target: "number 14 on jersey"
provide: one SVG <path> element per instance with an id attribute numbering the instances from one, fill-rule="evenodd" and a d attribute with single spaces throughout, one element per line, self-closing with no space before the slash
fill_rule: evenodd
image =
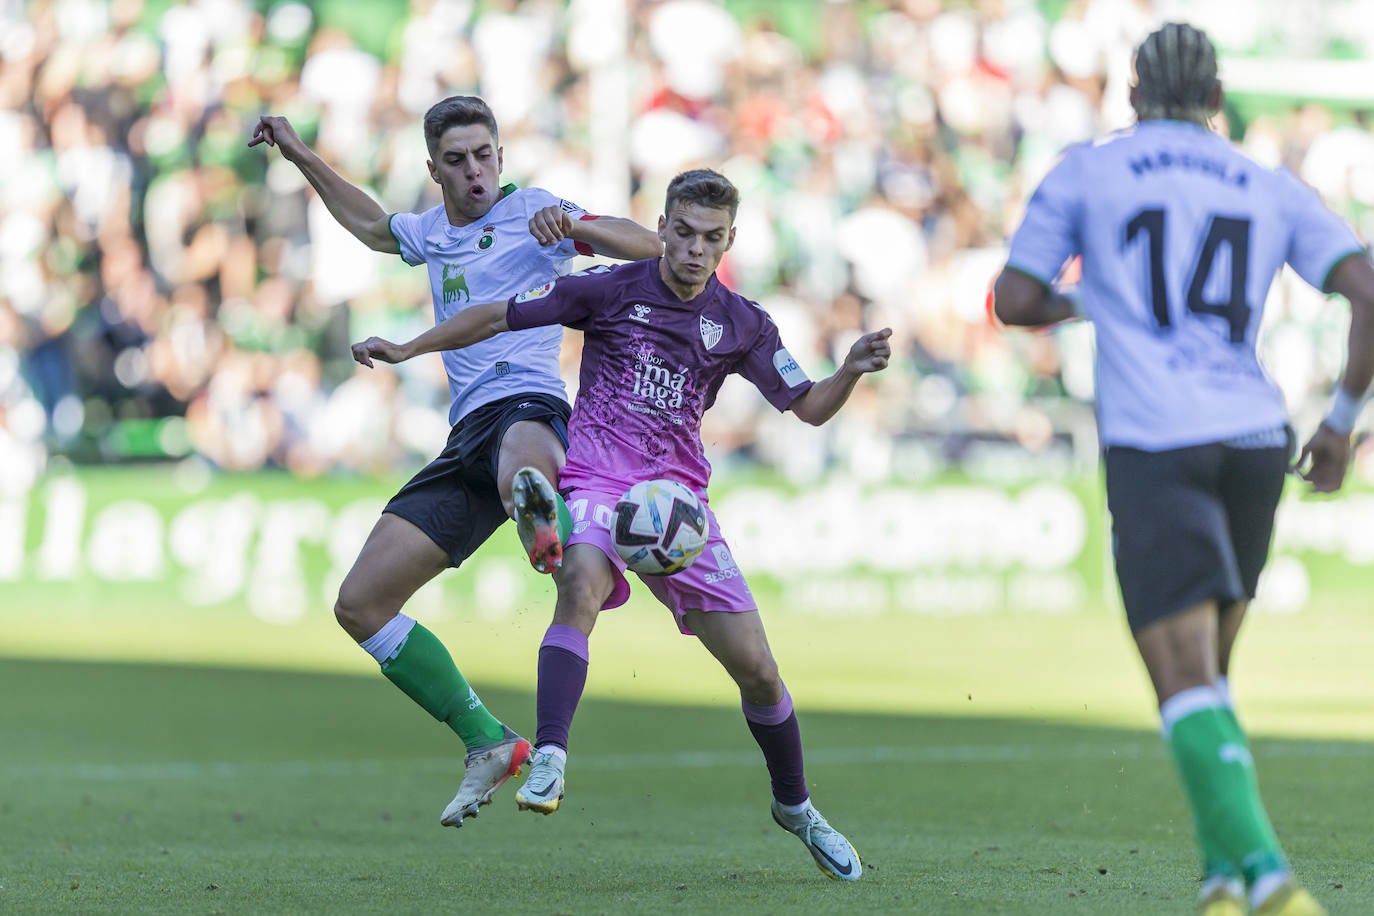
<path id="1" fill-rule="evenodd" d="M 1211 214 L 1208 218 L 1207 228 L 1193 261 L 1184 302 L 1188 314 L 1219 316 L 1226 321 L 1229 341 L 1234 344 L 1244 344 L 1253 310 L 1246 300 L 1251 220 Z M 1166 234 L 1168 227 L 1165 210 L 1160 208 L 1141 209 L 1125 225 L 1121 245 L 1123 252 L 1144 235 L 1148 262 L 1148 294 L 1155 323 L 1162 332 L 1172 328 L 1173 313 L 1165 271 Z M 1223 244 L 1229 251 L 1230 271 L 1228 293 L 1222 297 L 1209 299 L 1205 294 L 1208 280 Z"/>

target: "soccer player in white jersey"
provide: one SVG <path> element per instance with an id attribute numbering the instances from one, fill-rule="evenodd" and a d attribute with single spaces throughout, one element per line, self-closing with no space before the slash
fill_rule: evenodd
<path id="1" fill-rule="evenodd" d="M 1298 466 L 1317 491 L 1334 491 L 1344 480 L 1355 413 L 1374 372 L 1374 267 L 1354 233 L 1293 175 L 1254 163 L 1207 126 L 1222 101 L 1214 47 L 1204 33 L 1184 24 L 1167 24 L 1137 48 L 1131 100 L 1139 122 L 1132 128 L 1068 149 L 1033 194 L 994 289 L 995 315 L 1008 324 L 1036 327 L 1082 314 L 1093 322 L 1097 343 L 1098 412 L 1117 573 L 1130 626 L 1157 696 L 1163 729 L 1192 809 L 1204 870 L 1198 908 L 1206 914 L 1317 914 L 1325 911 L 1295 880 L 1263 806 L 1246 737 L 1237 720 L 1226 678 L 1234 642 L 1268 552 L 1276 509 L 1292 453 L 1284 401 L 1257 361 L 1255 340 L 1270 284 L 1285 262 L 1314 287 L 1346 296 L 1352 309 L 1346 366 L 1329 414 L 1303 450 Z M 1064 263 L 1081 255 L 1081 280 L 1076 289 L 1057 289 L 1054 282 Z"/>
<path id="2" fill-rule="evenodd" d="M 563 569 L 555 576 L 558 592 L 554 618 L 539 648 L 536 753 L 528 778 L 515 797 L 520 808 L 550 815 L 561 806 L 570 726 L 585 684 L 589 663 L 588 640 L 600 611 L 627 601 L 626 565 L 612 546 L 610 524 L 618 498 L 637 481 L 668 477 L 694 489 L 706 504 L 710 469 L 700 436 L 700 422 L 729 373 L 744 376 L 780 411 L 789 410 L 808 424 L 822 425 L 842 407 L 863 375 L 885 369 L 890 355 L 889 328 L 861 336 L 832 375 L 814 384 L 782 345 L 776 325 L 760 307 L 722 285 L 714 272 L 734 238 L 738 191 L 725 177 L 706 169 L 679 174 L 669 185 L 659 228 L 665 255 L 658 260 L 589 270 L 503 301 L 472 308 L 401 346 L 375 336 L 353 346 L 354 359 L 370 366 L 373 359 L 394 363 L 422 353 L 474 345 L 510 329 L 565 325 L 584 331 L 579 391 L 570 424 L 570 446 L 561 479 L 574 520 Z M 773 820 L 801 839 L 822 872 L 835 880 L 858 880 L 863 868 L 851 844 L 813 807 L 805 778 L 800 730 L 792 702 L 770 650 L 757 606 L 707 503 L 708 543 L 695 564 L 672 576 L 644 578 L 651 592 L 672 611 L 681 633 L 695 635 L 736 681 L 747 726 L 762 751 L 771 780 Z"/>
<path id="3" fill-rule="evenodd" d="M 565 457 L 569 408 L 559 369 L 561 329 L 542 327 L 465 351 L 442 354 L 452 399 L 449 417 L 452 428 L 445 450 L 391 498 L 340 588 L 334 612 L 342 628 L 378 661 L 385 676 L 464 741 L 465 773 L 456 796 L 440 816 L 445 826 L 461 827 L 530 756 L 530 744 L 489 713 L 458 669 L 441 640 L 401 610 L 416 590 L 447 568 L 460 566 L 512 513 L 534 568 L 551 573 L 561 562 L 562 550 L 550 507 L 515 505 L 511 487 L 518 468 L 532 467 L 555 479 Z M 436 324 L 475 304 L 510 295 L 568 273 L 574 255 L 598 253 L 629 260 L 656 257 L 662 247 L 653 232 L 626 219 L 596 217 L 542 189 L 499 184 L 503 158 L 495 117 L 480 97 L 454 96 L 436 103 L 423 118 L 431 178 L 441 189 L 443 203 L 423 213 L 387 213 L 365 193 L 338 175 L 304 144 L 284 117 L 262 117 L 249 144 L 273 145 L 304 174 L 338 222 L 372 250 L 400 255 L 410 265 L 428 265 Z"/>

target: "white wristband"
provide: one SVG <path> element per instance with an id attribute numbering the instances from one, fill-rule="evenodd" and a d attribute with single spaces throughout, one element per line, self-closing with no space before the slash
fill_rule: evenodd
<path id="1" fill-rule="evenodd" d="M 1343 386 L 1338 384 L 1335 390 L 1328 413 L 1323 421 L 1328 427 L 1339 433 L 1349 435 L 1352 431 L 1363 406 L 1363 399 L 1352 397 Z"/>

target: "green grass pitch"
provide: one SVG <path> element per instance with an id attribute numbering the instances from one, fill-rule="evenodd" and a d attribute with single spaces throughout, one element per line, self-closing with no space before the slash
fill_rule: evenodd
<path id="1" fill-rule="evenodd" d="M 697 704 L 683 683 L 711 671 L 710 662 L 676 661 L 678 701 L 634 688 L 651 680 L 619 655 L 615 627 L 602 654 L 608 677 L 594 682 L 577 720 L 564 809 L 549 819 L 515 811 L 511 783 L 480 817 L 455 832 L 436 822 L 460 776 L 460 744 L 377 675 L 0 658 L 0 912 L 29 913 L 744 913 L 1186 913 L 1192 910 L 1195 866 L 1186 810 L 1148 716 L 1126 711 L 1124 724 L 1071 720 L 1068 697 L 1083 692 L 1028 663 L 1008 672 L 1013 649 L 991 637 L 1000 627 L 988 622 L 941 626 L 951 646 L 980 632 L 991 656 L 960 680 L 942 670 L 915 690 L 939 708 L 941 682 L 967 707 L 923 713 L 867 712 L 846 695 L 826 704 L 827 680 L 791 668 L 809 754 L 808 775 L 817 804 L 861 851 L 869 871 L 856 885 L 827 882 L 798 842 L 770 823 L 766 771 L 737 710 L 714 684 Z M 1374 745 L 1357 740 L 1260 737 L 1254 746 L 1270 810 L 1304 880 L 1338 915 L 1374 912 L 1368 792 Z M 997 698 L 990 673 L 997 665 L 1022 695 L 1020 714 L 980 714 L 966 685 Z M 519 726 L 530 727 L 534 702 L 528 690 L 483 689 L 488 705 Z M 1092 677 L 1129 662 L 1119 631 L 1085 667 Z M 1146 705 L 1138 669 L 1126 667 L 1120 682 L 1130 710 Z M 890 667 L 876 662 L 866 695 L 891 702 Z M 783 662 L 809 659 L 806 640 L 774 638 Z M 689 640 L 668 640 L 668 658 L 704 656 Z M 923 654 L 913 644 L 908 665 L 920 671 Z M 843 667 L 843 682 L 855 685 L 857 667 Z M 1284 651 L 1261 638 L 1259 655 Z M 1330 727 L 1340 709 L 1317 719 Z"/>

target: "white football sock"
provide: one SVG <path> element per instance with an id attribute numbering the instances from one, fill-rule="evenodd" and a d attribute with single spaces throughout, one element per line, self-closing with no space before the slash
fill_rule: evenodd
<path id="1" fill-rule="evenodd" d="M 1244 883 L 1239 878 L 1229 875 L 1216 875 L 1203 882 L 1198 895 L 1200 900 L 1204 899 L 1218 887 L 1226 887 L 1234 896 L 1243 896 L 1245 892 Z"/>
<path id="2" fill-rule="evenodd" d="M 1215 687 L 1222 697 L 1225 706 L 1234 709 L 1234 701 L 1229 686 L 1229 681 L 1227 675 L 1219 675 L 1214 682 Z"/>
<path id="3" fill-rule="evenodd" d="M 546 753 L 553 755 L 562 765 L 566 765 L 567 754 L 566 750 L 555 745 L 549 744 L 536 747 L 536 752 L 541 754 Z"/>
<path id="4" fill-rule="evenodd" d="M 417 621 L 402 613 L 398 613 L 372 636 L 360 643 L 361 648 L 368 652 L 379 664 L 384 664 L 396 656 Z"/>
<path id="5" fill-rule="evenodd" d="M 1252 909 L 1257 909 L 1292 876 L 1287 869 L 1262 875 L 1257 878 L 1251 888 L 1249 897 Z"/>

